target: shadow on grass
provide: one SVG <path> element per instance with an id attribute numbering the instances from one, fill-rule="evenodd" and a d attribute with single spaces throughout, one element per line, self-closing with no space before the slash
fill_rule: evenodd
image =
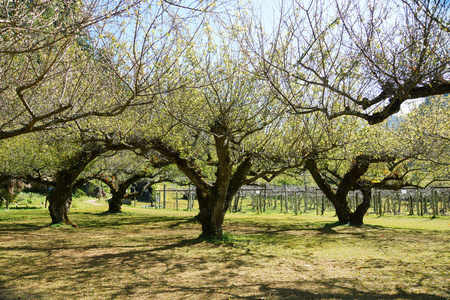
<path id="1" fill-rule="evenodd" d="M 275 238 L 279 236 L 281 240 L 288 236 L 299 234 L 301 235 L 306 233 L 313 234 L 317 239 L 319 243 L 321 240 L 330 242 L 340 238 L 344 235 L 347 236 L 352 236 L 356 238 L 367 238 L 367 233 L 373 229 L 384 229 L 384 227 L 372 225 L 354 226 L 337 222 L 336 222 L 319 225 L 316 223 L 309 223 L 282 225 L 253 224 L 248 228 L 260 228 L 260 230 L 254 230 L 250 233 L 253 234 Z"/>
<path id="2" fill-rule="evenodd" d="M 178 243 L 174 243 L 170 244 L 160 247 L 154 248 L 150 250 L 147 251 L 149 252 L 153 252 L 162 251 L 171 250 L 179 248 L 187 247 L 206 242 L 200 237 L 192 239 L 187 239 L 179 241 Z"/>
<path id="3" fill-rule="evenodd" d="M 36 206 L 19 207 L 17 207 L 11 206 L 13 207 L 9 207 L 8 210 L 33 210 L 42 209 L 42 207 Z M 6 210 L 6 208 L 2 208 L 2 210 Z"/>
<path id="4" fill-rule="evenodd" d="M 174 295 L 183 295 L 182 299 L 188 295 L 200 299 L 250 299 L 254 300 L 259 299 L 308 300 L 317 299 L 355 299 L 359 300 L 374 299 L 384 299 L 388 300 L 392 299 L 419 300 L 423 299 L 434 300 L 444 300 L 448 298 L 422 293 L 409 293 L 398 287 L 395 294 L 385 294 L 361 291 L 355 288 L 347 288 L 340 286 L 340 282 L 344 283 L 345 279 L 339 280 L 305 281 L 287 283 L 299 285 L 299 288 L 288 288 L 272 287 L 268 284 L 250 284 L 228 285 L 227 280 L 213 281 L 205 281 L 204 286 L 165 284 L 165 288 L 157 290 L 159 295 L 167 295 L 168 298 Z M 135 295 L 136 285 L 130 284 L 112 295 L 112 299 Z M 141 289 L 152 288 L 151 284 L 142 282 L 138 285 Z M 320 292 L 310 292 L 308 287 L 319 288 Z M 249 290 L 258 290 L 249 295 Z M 330 291 L 334 289 L 337 291 Z"/>
<path id="5" fill-rule="evenodd" d="M 12 295 L 10 291 L 5 287 L 5 283 L 1 281 L 0 282 L 0 300 L 15 299 L 16 299 L 16 297 Z"/>
<path id="6" fill-rule="evenodd" d="M 338 278 L 311 280 L 289 280 L 278 282 L 279 286 L 267 282 L 271 279 L 264 279 L 264 282 L 247 283 L 245 278 L 237 271 L 258 265 L 260 270 L 264 270 L 263 253 L 257 253 L 254 259 L 245 258 L 243 251 L 228 253 L 226 247 L 217 247 L 211 257 L 205 250 L 212 248 L 207 245 L 194 246 L 205 243 L 205 239 L 200 237 L 180 240 L 172 236 L 170 242 L 166 236 L 146 239 L 130 245 L 119 243 L 110 248 L 109 242 L 99 240 L 96 244 L 78 247 L 67 243 L 64 239 L 48 241 L 44 246 L 39 247 L 32 244 L 19 247 L 14 246 L 4 249 L 19 253 L 26 250 L 33 254 L 28 256 L 26 262 L 31 266 L 41 266 L 37 268 L 26 268 L 13 279 L 28 278 L 39 278 L 39 282 L 58 281 L 65 292 L 75 290 L 81 295 L 83 286 L 89 286 L 94 278 L 100 282 L 107 272 L 111 278 L 119 278 L 128 272 L 128 276 L 133 277 L 134 283 L 120 283 L 113 289 L 107 285 L 98 284 L 99 292 L 112 293 L 108 298 L 151 298 L 151 294 L 167 295 L 166 299 L 189 298 L 207 299 L 216 298 L 249 299 L 408 299 L 445 299 L 447 298 L 421 293 L 408 293 L 400 287 L 386 294 L 365 291 L 357 287 L 344 287 L 350 283 L 357 285 L 355 278 Z M 337 230 L 341 225 L 333 223 L 306 229 L 318 232 L 312 239 L 319 239 L 318 244 L 325 242 L 339 234 Z M 29 295 L 15 295 L 13 289 L 7 290 L 0 283 L 0 299 L 45 299 L 49 294 L 45 292 L 26 291 Z M 379 269 L 394 263 L 390 258 L 369 260 L 361 267 L 365 269 Z M 270 242 L 285 243 L 290 243 L 291 235 L 285 231 L 267 233 Z M 193 222 L 191 218 L 184 219 L 167 217 L 145 217 L 142 221 L 155 220 L 161 222 L 166 221 L 181 224 Z M 184 281 L 176 282 L 172 280 L 185 272 L 199 277 L 189 285 Z M 223 266 L 208 273 L 208 265 L 215 259 L 226 261 Z M 9 268 L 20 267 L 23 261 L 10 259 Z M 82 255 L 82 259 L 74 261 L 72 255 Z M 238 233 L 235 238 L 246 238 L 246 234 Z M 56 276 L 68 276 L 69 280 L 62 280 Z M 55 293 L 59 292 L 60 285 L 52 288 Z M 191 247 L 194 254 L 184 255 Z M 59 258 L 58 263 L 51 263 L 53 258 Z M 291 237 L 297 239 L 304 233 Z M 302 274 L 307 269 L 295 271 Z M 163 226 L 172 226 L 169 222 Z M 158 243 L 152 247 L 149 243 Z M 183 248 L 183 251 L 171 251 Z M 32 256 L 41 251 L 41 255 Z M 60 249 L 68 252 L 59 253 Z M 68 263 L 71 269 L 66 270 Z M 254 235 L 246 239 L 252 240 Z M 47 260 L 49 264 L 42 264 Z M 193 278 L 189 274 L 189 281 Z M 244 243 L 238 239 L 238 243 Z M 67 294 L 61 293 L 61 297 Z"/>
<path id="7" fill-rule="evenodd" d="M 305 231 L 303 230 L 312 231 L 317 231 L 321 232 L 325 234 L 333 234 L 337 233 L 333 228 L 347 226 L 338 222 L 328 223 L 308 222 L 304 222 L 296 224 L 281 224 L 271 223 L 271 224 L 255 222 L 242 222 L 239 226 L 246 227 L 254 227 L 261 228 L 261 232 L 276 232 L 299 231 Z"/>
<path id="8" fill-rule="evenodd" d="M 333 280 L 326 280 L 310 282 L 307 281 L 303 282 L 299 282 L 299 285 L 318 285 L 324 287 L 323 292 L 317 293 L 311 292 L 298 288 L 273 288 L 267 285 L 260 286 L 260 291 L 265 295 L 269 295 L 272 297 L 278 297 L 281 299 L 362 299 L 407 299 L 416 300 L 423 299 L 440 300 L 448 298 L 422 293 L 409 293 L 398 287 L 396 288 L 397 294 L 382 294 L 362 291 L 355 288 L 347 288 L 340 285 L 341 280 L 331 279 Z M 340 292 L 326 292 L 332 289 L 343 290 Z"/>
<path id="9" fill-rule="evenodd" d="M 40 225 L 21 223 L 16 223 L 12 224 L 8 223 L 0 223 L 0 235 L 4 234 L 7 235 L 9 231 L 10 232 L 24 232 L 41 230 L 42 229 L 50 227 L 50 223 L 44 225 Z"/>
<path id="10" fill-rule="evenodd" d="M 117 214 L 82 212 L 76 211 L 69 214 L 69 219 L 77 224 L 78 228 L 52 227 L 55 230 L 83 230 L 83 228 L 115 228 L 125 226 L 137 226 L 149 224 L 168 223 L 161 226 L 169 228 L 174 228 L 184 224 L 188 225 L 196 222 L 192 217 L 166 216 L 156 216 L 137 214 L 126 212 Z M 38 231 L 47 228 L 51 226 L 51 218 L 46 209 L 45 211 L 41 210 L 32 210 L 28 211 L 22 210 L 16 210 L 24 213 L 10 215 L 6 214 L 0 217 L 0 235 L 6 235 L 12 232 L 23 232 Z"/>
<path id="11" fill-rule="evenodd" d="M 120 226 L 133 225 L 138 225 L 150 223 L 172 222 L 177 221 L 179 224 L 184 223 L 190 223 L 190 217 L 164 216 L 156 216 L 136 214 L 131 213 L 127 212 L 117 213 L 109 213 L 103 212 L 99 213 L 75 212 L 71 215 L 73 220 L 78 220 L 77 224 L 81 227 L 86 227 L 99 228 Z M 168 227 L 174 227 L 177 223 L 174 225 L 168 225 Z"/>
<path id="12" fill-rule="evenodd" d="M 195 224 L 200 224 L 197 218 L 197 216 L 196 216 L 192 218 L 185 218 L 182 220 L 181 220 L 178 218 L 179 221 L 175 223 L 168 226 L 168 227 L 172 229 L 178 227 L 182 225 Z"/>
<path id="13" fill-rule="evenodd" d="M 44 293 L 40 292 L 31 291 L 25 295 L 17 293 L 13 290 L 6 288 L 4 282 L 0 282 L 0 300 L 17 300 L 26 299 L 41 300 L 39 299 L 45 300 L 47 297 Z"/>

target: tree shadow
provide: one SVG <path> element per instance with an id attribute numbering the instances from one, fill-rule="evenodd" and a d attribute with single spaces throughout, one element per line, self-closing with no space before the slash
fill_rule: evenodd
<path id="1" fill-rule="evenodd" d="M 168 255 L 161 252 L 163 252 L 185 247 L 190 247 L 205 242 L 200 238 L 196 238 L 192 239 L 185 239 L 175 243 L 168 244 L 163 246 L 150 249 L 138 250 L 126 251 L 115 253 L 108 253 L 95 255 L 85 259 L 84 262 L 80 263 L 82 265 L 86 268 L 96 267 L 100 265 L 109 265 L 109 262 L 114 261 L 121 261 L 121 263 L 127 263 L 138 264 L 141 259 L 147 260 L 151 258 L 155 259 L 161 262 L 164 261 L 168 261 L 173 258 Z M 95 248 L 94 246 L 89 248 Z"/>
<path id="2" fill-rule="evenodd" d="M 192 217 L 194 218 L 183 219 L 185 220 L 179 220 L 178 218 L 179 221 L 175 223 L 168 226 L 168 227 L 172 229 L 178 227 L 182 225 L 193 224 L 199 224 L 197 217 Z"/>
<path id="3" fill-rule="evenodd" d="M 40 210 L 44 207 L 34 206 L 18 207 L 17 207 L 12 206 L 7 209 L 9 210 Z"/>
<path id="4" fill-rule="evenodd" d="M 282 299 L 350 299 L 359 299 L 363 300 L 370 299 L 385 299 L 390 300 L 401 299 L 422 300 L 420 299 L 440 300 L 444 300 L 448 298 L 424 293 L 412 293 L 404 291 L 401 287 L 396 288 L 396 294 L 382 294 L 362 291 L 355 288 L 350 288 L 344 287 L 334 280 L 323 280 L 319 281 L 309 282 L 312 284 L 327 287 L 321 292 L 315 293 L 299 288 L 273 288 L 268 285 L 262 285 L 259 290 L 265 295 Z M 343 292 L 328 292 L 326 291 L 335 288 Z M 305 284 L 310 284 L 306 281 L 304 282 L 299 282 L 300 285 Z"/>
<path id="5" fill-rule="evenodd" d="M 200 237 L 196 237 L 198 238 L 189 239 L 185 239 L 178 242 L 179 243 L 174 243 L 170 244 L 160 247 L 154 248 L 150 250 L 148 250 L 148 252 L 152 252 L 163 251 L 171 250 L 179 248 L 187 247 L 202 243 L 203 243 L 206 241 Z"/>
<path id="6" fill-rule="evenodd" d="M 81 227 L 101 227 L 131 225 L 137 225 L 149 223 L 153 223 L 172 222 L 176 221 L 180 224 L 185 223 L 191 223 L 190 218 L 175 217 L 169 216 L 162 216 L 140 215 L 135 215 L 131 213 L 126 212 L 118 213 L 110 213 L 102 212 L 98 213 L 80 212 L 76 212 L 71 216 L 76 220 L 76 215 L 82 216 L 85 218 L 80 218 L 77 223 Z M 177 225 L 169 225 L 168 227 L 172 228 Z M 94 218 L 88 218 L 90 217 L 96 217 Z"/>
<path id="7" fill-rule="evenodd" d="M 136 279 L 136 283 L 119 285 L 112 294 L 111 299 L 118 298 L 132 298 L 143 290 L 161 293 L 167 293 L 167 298 L 177 299 L 176 295 L 181 295 L 185 298 L 209 299 L 214 298 L 249 299 L 386 299 L 432 299 L 447 299 L 434 295 L 406 292 L 400 287 L 391 294 L 385 294 L 364 291 L 355 287 L 345 287 L 345 283 L 352 282 L 353 278 L 336 278 L 317 280 L 301 280 L 295 281 L 287 279 L 281 286 L 274 286 L 265 279 L 261 282 L 248 283 L 242 279 L 238 270 L 258 263 L 262 253 L 256 255 L 253 260 L 241 259 L 241 255 L 247 255 L 240 252 L 226 256 L 227 247 L 217 248 L 224 253 L 219 252 L 221 259 L 230 260 L 223 268 L 206 272 L 208 266 L 211 262 L 207 256 L 200 255 L 195 257 L 190 256 L 180 261 L 176 251 L 171 251 L 183 248 L 189 248 L 206 242 L 203 238 L 198 237 L 179 240 L 174 243 L 167 242 L 153 248 L 146 246 L 142 248 L 142 243 L 134 246 L 114 246 L 116 253 L 106 253 L 100 251 L 108 250 L 108 244 L 101 245 L 99 252 L 93 251 L 88 251 L 82 261 L 74 262 L 70 275 L 71 280 L 62 283 L 62 289 L 74 289 L 73 282 L 77 282 L 78 286 L 88 285 L 92 278 L 100 278 L 110 267 L 119 279 L 125 265 Z M 69 250 L 62 259 L 69 261 L 71 253 L 79 252 L 84 247 L 70 246 L 60 246 L 56 243 L 45 248 L 36 248 L 30 245 L 25 248 L 16 247 L 17 253 L 21 250 L 40 251 L 50 251 L 46 257 L 50 257 L 60 250 Z M 151 286 L 154 277 L 165 281 L 167 276 L 175 276 L 183 272 L 188 272 L 200 276 L 196 283 L 189 285 L 184 282 L 172 282 L 159 284 L 157 288 Z M 43 274 L 51 274 L 64 266 L 49 264 L 39 270 L 29 271 L 20 275 L 25 277 Z M 387 259 L 385 260 L 373 260 L 367 262 L 367 268 L 380 268 L 393 262 Z M 151 273 L 134 271 L 139 268 L 151 268 L 155 264 L 162 264 L 166 266 L 165 270 L 150 271 Z M 6 290 L 10 295 L 3 296 L 0 281 L 0 299 L 17 299 L 11 291 Z M 29 299 L 36 299 L 45 298 L 37 292 L 29 291 Z M 258 291 L 251 296 L 248 296 L 249 290 Z M 83 250 L 96 250 L 94 245 Z M 43 258 L 35 257 L 36 263 Z M 242 295 L 241 288 L 248 294 Z M 314 287 L 315 292 L 307 288 Z M 201 286 L 203 278 L 205 286 Z M 265 267 L 260 263 L 259 268 Z M 240 283 L 236 283 L 238 278 Z"/>
<path id="8" fill-rule="evenodd" d="M 182 298 L 190 298 L 185 296 L 187 295 L 200 299 L 250 299 L 254 300 L 261 299 L 305 300 L 330 299 L 357 300 L 376 299 L 397 300 L 395 299 L 416 300 L 426 299 L 431 300 L 444 300 L 448 298 L 422 293 L 409 293 L 400 288 L 396 288 L 396 293 L 392 294 L 381 294 L 373 292 L 366 292 L 353 288 L 345 288 L 332 281 L 321 281 L 309 282 L 311 281 L 297 282 L 301 286 L 318 285 L 322 286 L 321 292 L 315 292 L 309 291 L 307 287 L 303 288 L 274 288 L 269 286 L 269 284 L 255 284 L 247 283 L 236 285 L 231 285 L 225 280 L 208 282 L 203 286 L 199 286 L 176 284 L 166 284 L 165 288 L 158 291 L 158 294 L 163 294 L 173 295 L 178 293 L 184 295 Z M 130 294 L 136 288 L 132 284 L 114 294 L 112 298 L 123 298 Z M 246 291 L 255 290 L 259 291 L 250 295 L 242 294 Z M 145 285 L 144 283 L 144 288 L 151 288 L 151 284 Z M 331 292 L 333 288 L 341 291 Z"/>
<path id="9" fill-rule="evenodd" d="M 51 225 L 49 224 L 43 225 L 25 224 L 19 223 L 15 223 L 13 224 L 1 224 L 0 229 L 1 227 L 0 234 L 0 235 L 4 234 L 7 235 L 9 231 L 10 232 L 24 232 L 41 230 L 42 229 L 47 228 Z"/>
<path id="10" fill-rule="evenodd" d="M 359 236 L 365 238 L 366 234 L 364 230 L 350 230 L 352 229 L 380 229 L 385 228 L 381 226 L 369 225 L 355 226 L 347 224 L 343 224 L 339 222 L 334 222 L 332 223 L 328 223 L 322 226 L 317 226 L 317 223 L 294 225 L 296 224 L 288 225 L 254 225 L 250 227 L 257 228 L 262 228 L 260 230 L 252 232 L 256 234 L 277 235 L 277 234 L 282 235 L 291 232 L 314 232 L 318 234 L 318 236 L 324 236 L 324 238 L 336 238 L 344 232 L 335 230 L 341 228 L 350 228 L 344 233 L 347 235 Z"/>

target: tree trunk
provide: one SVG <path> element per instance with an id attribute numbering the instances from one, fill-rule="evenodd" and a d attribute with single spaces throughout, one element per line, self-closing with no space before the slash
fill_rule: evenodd
<path id="1" fill-rule="evenodd" d="M 213 194 L 208 195 L 202 192 L 197 189 L 197 194 L 199 205 L 200 211 L 197 217 L 202 226 L 202 236 L 209 237 L 216 237 L 220 238 L 223 236 L 223 232 L 222 227 L 226 211 L 224 209 L 225 199 L 220 199 L 217 195 Z"/>
<path id="2" fill-rule="evenodd" d="M 163 144 L 157 143 L 153 144 L 151 148 L 157 151 L 176 164 L 180 171 L 186 175 L 196 187 L 196 192 L 200 210 L 197 219 L 202 225 L 202 236 L 222 237 L 223 233 L 222 227 L 225 214 L 232 203 L 232 200 L 240 188 L 245 182 L 252 166 L 252 156 L 246 156 L 233 172 L 234 162 L 231 156 L 230 141 L 229 139 L 230 135 L 227 127 L 222 124 L 221 120 L 217 120 L 211 127 L 211 131 L 214 135 L 214 139 L 217 156 L 217 168 L 215 173 L 216 179 L 214 184 L 211 184 L 206 181 L 193 160 L 181 157 L 180 153 L 170 148 Z"/>
<path id="3" fill-rule="evenodd" d="M 233 212 L 238 212 L 239 206 L 239 202 L 240 194 L 238 193 L 234 198 Z"/>
<path id="4" fill-rule="evenodd" d="M 75 227 L 77 226 L 76 224 L 70 221 L 68 217 L 68 213 L 70 209 L 72 201 L 72 197 L 70 196 L 64 201 L 50 201 L 49 210 L 52 221 L 51 225 L 52 224 L 57 224 L 59 223 L 71 225 Z"/>
<path id="5" fill-rule="evenodd" d="M 108 213 L 121 213 L 121 210 L 123 195 L 120 195 L 116 192 L 112 192 L 111 190 L 112 194 L 112 197 L 109 202 L 109 208 L 107 212 Z"/>
<path id="6" fill-rule="evenodd" d="M 56 224 L 60 223 L 77 226 L 69 220 L 68 216 L 68 212 L 70 208 L 72 200 L 72 185 L 76 178 L 77 177 L 73 175 L 66 171 L 60 171 L 56 176 L 56 185 L 48 196 L 49 208 L 50 215 L 52 220 L 52 224 Z"/>
<path id="7" fill-rule="evenodd" d="M 107 212 L 108 213 L 121 213 L 121 208 L 126 191 L 126 187 L 124 188 L 122 187 L 117 190 L 115 190 L 111 189 L 112 197 L 109 202 L 109 208 Z"/>
<path id="8" fill-rule="evenodd" d="M 363 201 L 358 206 L 354 212 L 352 212 L 348 203 L 346 197 L 341 197 L 335 196 L 331 201 L 335 207 L 336 213 L 340 223 L 345 224 L 350 224 L 355 226 L 359 226 L 363 225 L 363 219 L 365 215 L 370 207 L 371 195 L 371 188 L 362 188 L 361 191 L 363 195 Z"/>
<path id="9" fill-rule="evenodd" d="M 347 224 L 351 222 L 351 215 L 352 213 L 346 199 L 341 199 L 337 197 L 333 197 L 335 198 L 330 200 L 333 204 L 335 208 L 336 214 L 340 223 L 345 224 Z"/>
<path id="10" fill-rule="evenodd" d="M 340 223 L 349 224 L 359 226 L 363 224 L 363 219 L 370 206 L 371 194 L 371 184 L 361 179 L 371 164 L 381 161 L 380 158 L 375 158 L 364 155 L 360 155 L 355 158 L 350 168 L 339 182 L 337 190 L 334 190 L 328 183 L 318 170 L 317 163 L 313 160 L 306 161 L 305 166 L 310 172 L 313 178 L 319 187 L 326 196 L 333 204 Z M 349 192 L 355 188 L 361 191 L 363 195 L 363 202 L 356 208 L 355 213 L 351 211 L 347 198 Z"/>
<path id="11" fill-rule="evenodd" d="M 371 190 L 369 187 L 359 190 L 361 191 L 363 195 L 363 199 L 362 203 L 358 205 L 358 206 L 354 212 L 350 214 L 350 222 L 352 225 L 359 226 L 363 225 L 363 219 L 370 207 L 371 195 L 372 195 Z"/>

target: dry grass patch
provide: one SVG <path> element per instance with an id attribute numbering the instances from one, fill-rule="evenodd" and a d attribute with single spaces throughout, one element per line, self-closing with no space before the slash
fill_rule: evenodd
<path id="1" fill-rule="evenodd" d="M 318 217 L 310 215 L 290 216 L 276 214 L 263 216 L 234 214 L 227 217 L 225 227 L 228 233 L 222 241 L 206 241 L 199 238 L 200 226 L 191 220 L 196 212 L 149 210 L 128 207 L 125 213 L 117 215 L 102 215 L 102 207 L 94 207 L 71 211 L 71 217 L 80 227 L 48 227 L 49 217 L 45 210 L 0 211 L 0 299 L 446 299 L 450 297 L 449 288 L 450 261 L 449 248 L 449 219 L 434 219 L 425 224 L 439 230 L 425 229 L 405 217 L 403 228 L 401 219 L 367 219 L 369 225 L 361 228 L 337 225 L 331 216 Z"/>

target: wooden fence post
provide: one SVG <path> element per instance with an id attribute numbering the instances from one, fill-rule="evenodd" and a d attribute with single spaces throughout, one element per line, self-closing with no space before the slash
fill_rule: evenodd
<path id="1" fill-rule="evenodd" d="M 277 209 L 277 195 L 276 191 L 273 191 L 273 192 L 270 197 L 271 199 L 271 206 L 274 211 L 278 210 Z"/>
<path id="2" fill-rule="evenodd" d="M 297 215 L 298 215 L 298 205 L 297 198 L 297 194 L 298 193 L 294 192 L 294 214 Z"/>
<path id="3" fill-rule="evenodd" d="M 416 190 L 415 200 L 416 206 L 416 213 L 419 217 L 420 213 L 420 209 L 419 198 L 419 192 L 417 188 Z"/>
<path id="4" fill-rule="evenodd" d="M 413 199 L 414 199 L 412 195 L 410 195 L 408 199 L 409 203 L 409 215 L 414 215 L 414 208 Z"/>
<path id="5" fill-rule="evenodd" d="M 321 211 L 321 215 L 324 215 L 325 207 L 325 195 L 322 195 Z"/>
<path id="6" fill-rule="evenodd" d="M 158 205 L 156 206 L 155 204 L 155 208 L 158 208 L 156 209 L 160 208 L 161 204 L 160 206 L 161 202 L 161 191 L 159 191 L 158 194 Z"/>
<path id="7" fill-rule="evenodd" d="M 315 194 L 315 198 L 314 202 L 316 213 L 316 215 L 319 215 L 318 199 L 318 192 L 316 188 Z"/>
<path id="8" fill-rule="evenodd" d="M 164 184 L 163 187 L 163 209 L 167 208 L 166 207 L 166 184 Z"/>
<path id="9" fill-rule="evenodd" d="M 423 212 L 422 216 L 424 213 L 428 213 L 428 200 L 426 196 L 423 196 L 422 200 L 423 202 Z"/>
<path id="10" fill-rule="evenodd" d="M 187 199 L 187 205 L 186 209 L 189 210 L 190 208 L 190 202 L 191 194 L 190 190 L 188 190 L 187 194 L 188 192 Z"/>
<path id="11" fill-rule="evenodd" d="M 266 207 L 267 193 L 266 187 L 264 187 L 263 203 L 263 211 L 265 214 L 266 210 Z"/>
<path id="12" fill-rule="evenodd" d="M 261 214 L 262 212 L 262 196 L 260 192 L 258 195 L 258 213 Z"/>
<path id="13" fill-rule="evenodd" d="M 377 195 L 378 191 L 377 190 L 374 194 L 373 198 L 372 196 L 373 204 L 373 210 L 374 214 L 377 214 L 378 210 L 377 205 L 378 204 Z"/>
<path id="14" fill-rule="evenodd" d="M 384 212 L 389 212 L 391 211 L 390 204 L 391 200 L 393 203 L 392 198 L 394 197 L 390 197 L 392 196 L 388 194 L 386 198 L 385 205 L 385 206 Z"/>
<path id="15" fill-rule="evenodd" d="M 423 194 L 424 193 L 420 192 L 420 198 L 419 196 L 420 202 L 420 216 L 423 216 L 424 212 L 424 199 Z"/>
<path id="16" fill-rule="evenodd" d="M 307 213 L 308 211 L 308 195 L 306 190 L 305 189 L 304 202 L 304 212 Z"/>
<path id="17" fill-rule="evenodd" d="M 289 197 L 285 186 L 285 194 L 284 192 L 285 198 L 285 213 L 287 214 L 289 211 Z"/>
<path id="18" fill-rule="evenodd" d="M 436 213 L 436 193 L 437 193 L 433 188 L 432 191 L 431 198 L 432 214 L 434 218 L 437 214 Z"/>
<path id="19" fill-rule="evenodd" d="M 450 195 L 447 194 L 446 196 L 444 193 L 443 200 L 443 213 L 446 214 L 449 209 L 449 201 Z"/>
<path id="20" fill-rule="evenodd" d="M 383 214 L 383 206 L 381 194 L 381 191 L 378 191 L 378 203 L 379 201 L 378 205 L 379 211 L 378 213 L 381 217 Z"/>

